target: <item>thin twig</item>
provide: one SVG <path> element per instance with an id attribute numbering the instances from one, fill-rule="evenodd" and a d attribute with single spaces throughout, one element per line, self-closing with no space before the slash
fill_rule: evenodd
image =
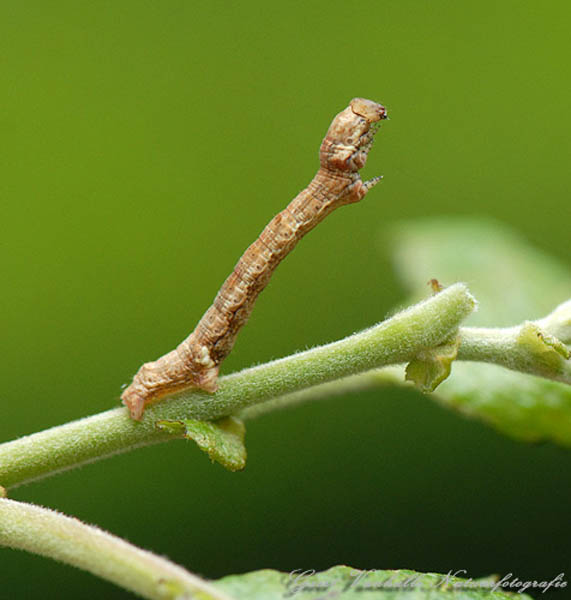
<path id="1" fill-rule="evenodd" d="M 548 316 L 534 322 L 527 322 L 514 328 L 459 328 L 460 343 L 456 360 L 488 363 L 500 365 L 511 370 L 527 374 L 537 375 L 556 381 L 571 384 L 571 362 L 568 357 L 570 353 L 562 344 L 571 344 L 571 300 L 560 305 Z M 389 366 L 337 380 L 285 395 L 244 409 L 239 415 L 242 420 L 251 420 L 277 410 L 294 407 L 300 404 L 356 392 L 376 389 L 390 385 L 414 385 L 404 380 L 404 366 Z"/>

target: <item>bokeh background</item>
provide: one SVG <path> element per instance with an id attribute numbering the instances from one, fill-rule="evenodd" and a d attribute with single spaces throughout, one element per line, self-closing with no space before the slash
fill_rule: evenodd
<path id="1" fill-rule="evenodd" d="M 0 440 L 6 440 L 116 406 L 121 388 L 141 364 L 173 348 L 192 329 L 243 250 L 267 223 L 315 174 L 319 144 L 331 120 L 355 95 L 374 99 L 387 105 L 392 120 L 384 124 L 364 175 L 385 174 L 385 180 L 363 203 L 339 210 L 306 238 L 276 273 L 223 369 L 226 373 L 343 336 L 380 320 L 407 297 L 391 268 L 382 228 L 404 218 L 432 215 L 489 215 L 514 227 L 540 249 L 569 262 L 569 165 L 571 137 L 570 6 L 567 2 L 402 0 L 243 2 L 31 0 L 0 4 L 1 104 L 0 184 L 1 270 L 0 327 L 2 335 Z M 449 413 L 415 391 L 391 389 L 332 400 L 265 417 L 248 425 L 249 463 L 244 473 L 232 474 L 213 464 L 190 443 L 179 442 L 143 449 L 14 490 L 12 497 L 52 507 L 100 526 L 211 578 L 265 567 L 319 569 L 342 563 L 362 568 L 410 568 L 442 572 L 465 568 L 470 576 L 512 572 L 520 578 L 547 578 L 569 569 L 571 455 L 551 444 L 526 445 L 509 440 L 483 425 Z M 0 598 L 129 598 L 130 594 L 92 576 L 32 555 L 0 549 Z"/>

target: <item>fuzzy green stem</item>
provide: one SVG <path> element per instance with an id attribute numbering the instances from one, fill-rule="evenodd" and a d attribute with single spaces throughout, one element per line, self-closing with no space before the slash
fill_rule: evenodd
<path id="1" fill-rule="evenodd" d="M 492 363 L 513 370 L 571 384 L 571 364 L 569 351 L 563 344 L 571 344 L 571 299 L 556 308 L 550 315 L 534 322 L 528 322 L 512 328 L 459 328 L 460 343 L 457 360 Z M 260 417 L 267 413 L 334 396 L 379 388 L 388 385 L 413 385 L 404 379 L 404 366 L 390 366 L 348 377 L 282 396 L 244 409 L 239 415 L 241 419 L 248 420 Z"/>
<path id="2" fill-rule="evenodd" d="M 534 322 L 526 322 L 515 327 L 494 329 L 482 328 L 460 328 L 461 342 L 457 358 L 461 360 L 493 363 L 513 370 L 536 375 L 571 385 L 571 353 L 565 344 L 571 342 L 571 300 L 559 305 L 549 316 Z"/>
<path id="3" fill-rule="evenodd" d="M 168 560 L 136 547 L 117 537 L 80 521 L 49 509 L 7 499 L 0 499 L 0 545 L 35 553 L 72 565 L 112 582 L 145 598 L 153 600 L 174 600 L 178 598 L 187 598 L 195 600 L 232 600 L 228 595 L 218 590 L 205 581 Z"/>
<path id="4" fill-rule="evenodd" d="M 534 322 L 538 327 L 553 336 L 557 338 L 563 343 L 568 345 L 571 344 L 571 298 L 558 306 L 546 317 Z"/>
<path id="5" fill-rule="evenodd" d="M 465 361 L 485 362 L 499 365 L 512 370 L 539 376 L 571 385 L 571 363 L 568 359 L 570 354 L 561 343 L 554 342 L 552 346 L 541 331 L 534 323 L 529 322 L 519 327 L 501 329 L 467 328 L 461 328 L 462 339 L 457 359 Z"/>
<path id="6" fill-rule="evenodd" d="M 463 284 L 455 285 L 369 329 L 338 341 L 221 378 L 219 390 L 214 396 L 196 390 L 179 393 L 162 402 L 148 408 L 142 422 L 129 420 L 126 409 L 118 408 L 0 445 L 0 485 L 9 488 L 144 445 L 165 441 L 181 436 L 158 431 L 155 426 L 156 421 L 189 419 L 211 420 L 237 413 L 247 407 L 289 393 L 385 365 L 409 361 L 422 349 L 439 344 L 456 331 L 460 322 L 474 310 L 476 302 Z"/>
<path id="7" fill-rule="evenodd" d="M 239 418 L 244 421 L 252 420 L 273 412 L 294 407 L 298 405 L 319 400 L 323 400 L 338 396 L 373 390 L 390 385 L 402 385 L 409 386 L 413 385 L 405 380 L 404 366 L 388 366 L 314 386 L 300 391 L 287 394 L 246 408 L 238 414 Z"/>

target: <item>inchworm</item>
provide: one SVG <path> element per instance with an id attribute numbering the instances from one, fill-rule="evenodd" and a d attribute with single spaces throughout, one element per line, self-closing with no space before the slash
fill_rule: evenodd
<path id="1" fill-rule="evenodd" d="M 153 362 L 144 364 L 121 396 L 122 401 L 129 409 L 133 419 L 140 420 L 146 405 L 174 392 L 189 388 L 198 388 L 212 393 L 216 391 L 219 366 L 232 349 L 239 331 L 249 318 L 258 295 L 266 286 L 274 270 L 302 237 L 337 207 L 359 201 L 381 180 L 379 176 L 363 183 L 358 172 L 365 164 L 378 127 L 377 122 L 387 117 L 385 107 L 370 100 L 355 97 L 348 107 L 335 117 L 320 147 L 320 168 L 310 184 L 294 198 L 288 206 L 271 220 L 259 237 L 245 252 L 220 289 L 212 305 L 206 312 L 192 333 L 175 349 Z"/>

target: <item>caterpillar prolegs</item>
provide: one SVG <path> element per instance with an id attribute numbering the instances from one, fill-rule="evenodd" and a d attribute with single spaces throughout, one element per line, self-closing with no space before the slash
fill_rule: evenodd
<path id="1" fill-rule="evenodd" d="M 144 364 L 121 396 L 122 402 L 129 408 L 132 419 L 139 420 L 148 404 L 182 389 L 197 388 L 210 392 L 216 392 L 219 366 L 232 349 L 239 331 L 249 318 L 258 295 L 264 289 L 276 267 L 294 247 L 300 239 L 337 207 L 360 201 L 382 177 L 376 177 L 363 183 L 358 172 L 365 164 L 380 121 L 388 117 L 385 108 L 380 104 L 361 98 L 354 98 L 348 107 L 335 117 L 320 147 L 320 168 L 310 184 L 294 198 L 288 206 L 271 220 L 259 237 L 245 252 L 220 289 L 212 305 L 203 316 L 192 333 L 177 348 L 153 362 Z"/>

